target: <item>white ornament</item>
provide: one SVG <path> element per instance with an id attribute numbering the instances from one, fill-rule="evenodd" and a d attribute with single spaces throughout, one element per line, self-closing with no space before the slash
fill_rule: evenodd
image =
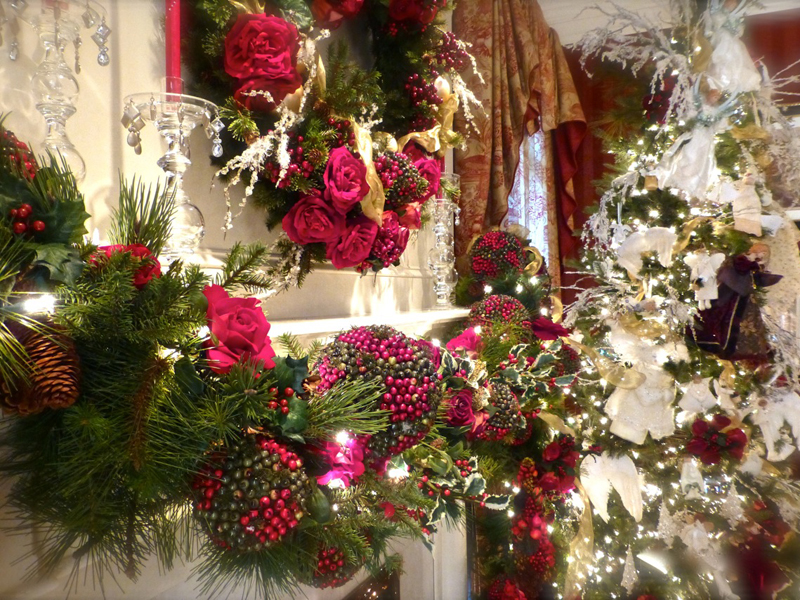
<path id="1" fill-rule="evenodd" d="M 674 433 L 674 409 L 672 405 L 675 395 L 674 378 L 661 369 L 645 368 L 640 367 L 636 369 L 644 374 L 646 379 L 640 386 L 633 390 L 618 388 L 612 393 L 605 405 L 605 412 L 612 420 L 610 432 L 635 444 L 644 444 L 648 433 L 657 441 Z"/>
<path id="2" fill-rule="evenodd" d="M 711 63 L 706 73 L 710 88 L 728 92 L 732 95 L 760 90 L 762 82 L 762 78 L 751 57 L 746 46 L 740 38 L 740 28 L 736 27 L 735 18 L 731 18 L 729 13 L 719 11 L 712 14 L 711 19 L 712 30 L 710 40 L 714 48 L 711 58 Z"/>
<path id="3" fill-rule="evenodd" d="M 627 455 L 612 457 L 606 450 L 601 456 L 589 455 L 582 461 L 580 470 L 581 474 L 580 478 L 595 511 L 604 521 L 609 522 L 608 503 L 610 492 L 612 488 L 617 491 L 621 498 L 623 505 L 634 518 L 637 523 L 641 520 L 643 511 L 642 486 L 642 480 L 631 458 Z"/>
<path id="4" fill-rule="evenodd" d="M 621 586 L 627 590 L 628 594 L 632 594 L 639 580 L 637 571 L 635 565 L 635 561 L 630 545 L 628 548 L 622 577 Z"/>
<path id="5" fill-rule="evenodd" d="M 763 468 L 763 460 L 756 451 L 750 451 L 746 456 L 744 462 L 740 465 L 739 470 L 754 477 L 758 477 L 761 473 Z"/>
<path id="6" fill-rule="evenodd" d="M 669 267 L 672 261 L 672 253 L 678 235 L 669 229 L 661 227 L 654 227 L 630 234 L 622 243 L 617 252 L 617 262 L 631 273 L 638 277 L 643 265 L 642 252 L 655 252 L 658 256 L 660 264 L 665 267 Z"/>
<path id="7" fill-rule="evenodd" d="M 752 177 L 748 176 L 735 182 L 731 181 L 722 182 L 719 189 L 719 198 L 720 202 L 731 204 L 734 218 L 734 229 L 756 236 L 762 236 L 761 213 L 761 201 L 755 189 L 755 183 Z"/>
<path id="8" fill-rule="evenodd" d="M 706 530 L 702 523 L 696 521 L 684 528 L 680 535 L 681 539 L 687 547 L 688 551 L 706 567 L 713 575 L 720 597 L 724 600 L 739 600 L 739 596 L 733 593 L 724 574 L 726 563 L 718 542 L 714 541 Z"/>
<path id="9" fill-rule="evenodd" d="M 744 510 L 740 499 L 736 492 L 735 488 L 732 484 L 722 504 L 720 512 L 728 522 L 733 529 L 744 519 Z"/>
<path id="10" fill-rule="evenodd" d="M 669 512 L 666 502 L 662 502 L 659 513 L 659 518 L 657 532 L 659 538 L 664 541 L 667 547 L 671 549 L 674 543 L 674 538 L 679 535 L 681 529 L 679 521 Z"/>
<path id="11" fill-rule="evenodd" d="M 695 286 L 695 297 L 701 310 L 707 309 L 711 307 L 711 301 L 718 298 L 717 273 L 725 259 L 725 255 L 721 253 L 717 253 L 710 255 L 704 251 L 700 251 L 687 255 L 684 261 L 691 269 L 691 279 Z"/>
<path id="12" fill-rule="evenodd" d="M 794 391 L 779 391 L 761 402 L 759 408 L 752 413 L 752 419 L 754 423 L 760 426 L 767 449 L 767 460 L 771 462 L 779 462 L 789 457 L 796 447 L 800 450 L 800 396 Z M 796 446 L 792 443 L 792 439 L 782 430 L 784 422 L 788 423 L 791 427 L 792 435 L 795 439 Z"/>
<path id="13" fill-rule="evenodd" d="M 695 499 L 706 493 L 706 486 L 702 474 L 698 467 L 697 462 L 694 458 L 686 457 L 681 468 L 681 478 L 680 483 L 682 492 L 690 499 Z"/>
<path id="14" fill-rule="evenodd" d="M 687 387 L 679 404 L 680 407 L 690 415 L 694 415 L 700 413 L 704 413 L 713 407 L 717 405 L 717 399 L 710 391 L 711 378 L 707 378 L 691 382 Z"/>

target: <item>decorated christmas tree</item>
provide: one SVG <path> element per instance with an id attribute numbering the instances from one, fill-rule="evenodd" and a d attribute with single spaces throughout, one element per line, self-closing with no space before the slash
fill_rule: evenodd
<path id="1" fill-rule="evenodd" d="M 798 352 L 795 332 L 786 329 L 794 317 L 799 262 L 797 229 L 781 210 L 779 194 L 800 182 L 798 142 L 777 104 L 787 79 L 773 79 L 750 56 L 741 36 L 749 1 L 713 0 L 705 5 L 673 1 L 669 30 L 622 9 L 609 15 L 609 25 L 587 35 L 581 43 L 585 58 L 594 54 L 630 70 L 645 85 L 636 107 L 621 98 L 616 109 L 626 122 L 606 136 L 618 170 L 604 186 L 603 196 L 583 235 L 585 250 L 582 268 L 597 284 L 581 293 L 565 319 L 575 343 L 582 347 L 586 375 L 573 390 L 574 424 L 584 451 L 573 512 L 582 515 L 567 557 L 569 566 L 558 585 L 559 597 L 588 599 L 795 598 L 800 565 L 796 539 L 800 506 L 793 464 L 799 437 Z"/>

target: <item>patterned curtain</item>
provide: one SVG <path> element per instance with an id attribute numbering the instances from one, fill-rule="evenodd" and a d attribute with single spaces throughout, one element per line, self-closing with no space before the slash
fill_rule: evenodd
<path id="1" fill-rule="evenodd" d="M 486 83 L 483 87 L 475 76 L 467 77 L 467 83 L 483 103 L 484 114 L 476 113 L 475 123 L 481 133 L 469 138 L 465 149 L 456 152 L 456 170 L 462 176 L 462 224 L 457 232 L 456 251 L 462 258 L 474 236 L 503 222 L 509 210 L 508 197 L 513 187 L 520 157 L 520 146 L 525 136 L 533 136 L 540 131 L 545 149 L 552 146 L 545 168 L 554 183 L 548 213 L 555 213 L 554 228 L 548 236 L 549 246 L 560 248 L 558 262 L 574 248 L 569 221 L 576 206 L 571 180 L 577 169 L 576 152 L 586 131 L 586 123 L 557 34 L 548 27 L 536 0 L 472 0 L 457 4 L 453 19 L 455 35 L 472 45 L 472 51 Z"/>

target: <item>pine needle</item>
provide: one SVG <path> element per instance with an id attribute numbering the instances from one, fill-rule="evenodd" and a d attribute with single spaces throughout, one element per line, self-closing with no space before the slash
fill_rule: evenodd
<path id="1" fill-rule="evenodd" d="M 113 244 L 141 244 L 148 248 L 154 255 L 160 254 L 171 235 L 171 221 L 175 208 L 173 195 L 159 183 L 145 187 L 141 178 L 134 178 L 128 185 L 120 178 L 120 188 L 119 207 L 114 211 L 109 236 Z"/>

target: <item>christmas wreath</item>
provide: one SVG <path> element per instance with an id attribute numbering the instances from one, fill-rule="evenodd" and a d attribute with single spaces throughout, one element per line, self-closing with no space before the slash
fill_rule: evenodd
<path id="1" fill-rule="evenodd" d="M 314 265 L 329 260 L 336 269 L 353 268 L 362 273 L 397 264 L 408 242 L 410 231 L 420 228 L 425 204 L 439 193 L 454 195 L 458 192 L 441 184 L 442 157 L 447 149 L 460 142 L 461 136 L 453 131 L 453 117 L 461 104 L 467 114 L 474 99 L 457 73 L 471 60 L 465 45 L 440 27 L 442 13 L 450 8 L 448 0 L 312 0 L 247 1 L 209 0 L 196 5 L 191 14 L 192 30 L 199 33 L 186 40 L 190 68 L 196 72 L 196 92 L 220 103 L 235 154 L 226 158 L 218 174 L 226 180 L 225 193 L 228 204 L 227 228 L 232 225 L 231 186 L 246 181 L 245 196 L 266 210 L 267 228 L 282 227 L 283 233 L 272 248 L 282 257 L 273 290 L 299 285 Z M 316 44 L 347 20 L 369 31 L 374 64 L 368 71 L 349 61 L 347 46 L 334 44 L 323 63 Z"/>

